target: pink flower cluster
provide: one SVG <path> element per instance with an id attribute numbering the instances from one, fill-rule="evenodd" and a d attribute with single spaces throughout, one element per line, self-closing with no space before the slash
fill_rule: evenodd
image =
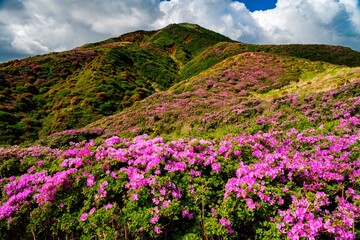
<path id="1" fill-rule="evenodd" d="M 359 133 L 355 135 L 333 136 L 316 135 L 306 136 L 294 130 L 287 133 L 287 137 L 280 142 L 268 134 L 256 134 L 252 137 L 237 140 L 251 145 L 253 149 L 252 155 L 258 159 L 255 163 L 247 164 L 241 161 L 236 173 L 236 177 L 229 179 L 225 187 L 225 198 L 232 196 L 243 199 L 250 210 L 255 210 L 259 208 L 265 203 L 272 205 L 282 206 L 289 204 L 288 210 L 278 210 L 279 216 L 274 220 L 278 222 L 277 228 L 291 239 L 298 239 L 302 237 L 313 239 L 322 232 L 327 232 L 338 238 L 348 236 L 342 239 L 354 239 L 355 237 L 352 231 L 354 220 L 360 217 L 360 208 L 354 204 L 354 199 L 360 199 L 360 194 L 356 193 L 353 189 L 345 184 L 348 180 L 353 183 L 359 180 L 360 159 L 351 159 L 352 147 L 360 138 Z M 281 184 L 286 185 L 282 193 L 269 191 L 268 188 Z M 347 190 L 347 197 L 336 195 L 336 192 Z M 333 183 L 338 184 L 338 189 L 332 191 L 329 186 Z M 329 197 L 335 195 L 337 201 L 330 203 Z M 330 204 L 337 204 L 336 209 L 331 209 Z M 287 197 L 291 197 L 291 201 L 284 202 Z M 287 187 L 286 183 L 296 183 Z M 302 189 L 301 193 L 294 189 Z"/>
<path id="2" fill-rule="evenodd" d="M 8 198 L 6 202 L 2 202 L 0 206 L 0 219 L 5 218 L 11 218 L 12 213 L 16 212 L 22 204 L 27 204 L 31 196 L 40 205 L 47 203 L 45 202 L 53 201 L 56 193 L 59 187 L 67 188 L 71 186 L 68 177 L 73 173 L 77 172 L 77 169 L 72 168 L 65 171 L 57 172 L 53 176 L 49 176 L 45 171 L 39 172 L 32 174 L 25 174 L 16 179 L 13 177 L 9 178 L 10 182 L 4 186 L 4 189 Z"/>
<path id="3" fill-rule="evenodd" d="M 123 188 L 122 193 L 127 193 L 122 198 L 134 205 L 141 204 L 146 200 L 149 212 L 147 221 L 155 233 L 161 234 L 164 230 L 161 219 L 169 216 L 170 208 L 175 218 L 196 221 L 198 213 L 188 205 L 180 205 L 184 202 L 191 202 L 195 205 L 205 201 L 206 186 L 202 184 L 208 176 L 227 184 L 217 186 L 225 201 L 233 199 L 250 212 L 255 212 L 266 206 L 273 206 L 276 211 L 269 216 L 280 233 L 291 239 L 307 238 L 313 239 L 322 234 L 336 238 L 355 239 L 353 228 L 360 215 L 358 183 L 360 176 L 360 160 L 357 155 L 360 138 L 360 132 L 341 136 L 316 134 L 312 131 L 298 132 L 295 128 L 287 132 L 258 133 L 253 135 L 242 135 L 217 142 L 213 142 L 201 139 L 182 140 L 167 142 L 161 137 L 151 139 L 145 135 L 139 136 L 131 140 L 125 140 L 115 136 L 107 139 L 97 147 L 93 141 L 73 145 L 65 150 L 54 150 L 39 147 L 31 149 L 25 149 L 18 147 L 3 148 L 2 157 L 14 157 L 20 161 L 36 158 L 31 167 L 33 172 L 16 177 L 5 177 L 0 180 L 4 187 L 0 205 L 0 218 L 9 220 L 22 206 L 31 203 L 40 206 L 46 203 L 56 201 L 57 193 L 70 189 L 74 182 L 81 184 L 84 191 L 93 191 L 87 211 L 79 213 L 78 219 L 85 222 L 98 209 L 110 210 L 119 206 L 115 199 L 110 199 L 113 195 L 112 189 L 114 182 L 121 181 Z M 210 200 L 211 204 L 203 206 L 205 214 L 213 218 L 230 234 L 238 230 L 237 216 L 231 215 L 231 209 L 224 210 L 226 205 Z M 40 171 L 41 167 L 51 165 L 56 172 Z M 237 167 L 232 170 L 226 170 L 232 164 Z M 60 203 L 61 209 L 65 205 Z"/>

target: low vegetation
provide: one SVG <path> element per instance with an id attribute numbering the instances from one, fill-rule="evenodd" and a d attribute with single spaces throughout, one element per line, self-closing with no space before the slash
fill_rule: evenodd
<path id="1" fill-rule="evenodd" d="M 178 24 L 156 31 L 138 31 L 98 43 L 88 44 L 72 51 L 39 56 L 0 65 L 0 141 L 3 146 L 0 150 L 0 238 L 6 239 L 251 239 L 359 239 L 360 232 L 360 53 L 344 47 L 317 45 L 254 45 L 235 42 L 218 34 L 192 24 Z"/>

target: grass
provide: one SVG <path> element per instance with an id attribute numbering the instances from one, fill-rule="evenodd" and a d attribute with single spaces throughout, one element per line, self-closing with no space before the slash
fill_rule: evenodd
<path id="1" fill-rule="evenodd" d="M 292 82 L 288 85 L 281 88 L 272 90 L 264 94 L 259 94 L 253 93 L 254 97 L 266 100 L 267 99 L 271 99 L 275 97 L 283 96 L 289 94 L 294 94 L 305 97 L 304 96 L 316 93 L 328 91 L 337 89 L 340 86 L 348 84 L 360 80 L 360 68 L 356 67 L 356 68 L 343 67 L 335 66 L 331 66 L 323 72 L 319 73 L 313 72 L 307 72 L 302 74 L 298 82 Z"/>
<path id="2" fill-rule="evenodd" d="M 343 47 L 320 45 L 254 45 L 235 42 L 219 34 L 195 25 L 185 23 L 171 25 L 156 31 L 137 31 L 97 43 L 90 44 L 65 52 L 48 54 L 0 64 L 0 111 L 11 114 L 12 122 L 0 121 L 1 130 L 0 144 L 20 144 L 26 142 L 32 142 L 56 132 L 68 129 L 81 128 L 99 119 L 110 125 L 115 117 L 105 118 L 117 113 L 129 130 L 116 130 L 124 134 L 134 128 L 140 128 L 144 132 L 162 133 L 187 132 L 196 125 L 200 125 L 201 118 L 221 114 L 223 119 L 227 119 L 231 112 L 227 112 L 233 104 L 259 99 L 268 101 L 289 94 L 315 93 L 332 89 L 358 79 L 358 69 L 353 67 L 360 66 L 360 53 Z M 150 124 L 152 120 L 144 114 L 152 110 L 161 103 L 150 96 L 160 97 L 162 104 L 170 103 L 178 105 L 155 113 L 160 118 L 153 120 L 159 125 L 155 127 Z M 182 131 L 173 125 L 179 117 L 191 118 L 182 125 L 188 126 Z M 190 94 L 188 101 L 180 95 Z M 146 119 L 137 123 L 132 118 Z M 189 114 L 183 117 L 184 108 Z M 247 114 L 252 114 L 253 110 L 247 110 Z M 217 119 L 216 126 L 223 120 Z"/>
<path id="3" fill-rule="evenodd" d="M 141 133 L 147 133 L 155 136 L 159 134 L 165 137 L 178 138 L 189 137 L 214 138 L 235 135 L 241 132 L 254 133 L 258 131 L 281 130 L 295 127 L 303 130 L 312 127 L 318 127 L 322 123 L 334 121 L 332 113 L 328 111 L 338 98 L 331 97 L 332 92 L 341 88 L 351 88 L 352 93 L 347 95 L 346 98 L 356 97 L 358 85 L 355 81 L 358 79 L 359 69 L 341 66 L 320 62 L 314 62 L 304 59 L 293 59 L 289 57 L 263 53 L 244 53 L 229 58 L 193 77 L 178 83 L 165 92 L 160 92 L 111 117 L 105 118 L 90 124 L 87 128 L 104 127 L 105 135 L 109 136 L 115 132 L 123 136 L 134 136 Z M 338 82 L 345 77 L 349 80 L 349 84 L 345 86 Z M 310 107 L 311 111 L 305 107 L 308 103 L 308 98 L 314 98 Z M 262 116 L 266 119 L 265 123 L 257 123 Z M 277 119 L 278 125 L 271 124 L 272 119 Z M 319 119 L 323 115 L 327 115 L 326 119 Z M 351 112 L 351 102 L 347 105 Z M 262 78 L 266 75 L 267 79 Z"/>

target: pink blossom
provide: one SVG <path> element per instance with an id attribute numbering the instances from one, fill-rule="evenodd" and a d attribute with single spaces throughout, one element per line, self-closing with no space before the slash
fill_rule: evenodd
<path id="1" fill-rule="evenodd" d="M 158 198 L 153 198 L 152 201 L 155 205 L 158 205 L 160 202 Z"/>
<path id="2" fill-rule="evenodd" d="M 151 218 L 149 222 L 152 224 L 156 224 L 158 222 L 159 218 L 159 216 L 157 215 L 155 216 L 152 218 Z"/>
<path id="3" fill-rule="evenodd" d="M 214 172 L 217 173 L 219 172 L 221 168 L 221 164 L 217 163 L 213 163 L 211 166 Z"/>
<path id="4" fill-rule="evenodd" d="M 109 203 L 103 207 L 105 208 L 103 209 L 107 210 L 111 209 L 113 205 L 114 204 Z"/>
<path id="5" fill-rule="evenodd" d="M 256 207 L 253 201 L 253 200 L 248 198 L 247 200 L 246 198 L 246 203 L 250 210 L 254 210 Z"/>
<path id="6" fill-rule="evenodd" d="M 134 193 L 131 198 L 132 201 L 137 201 L 138 199 L 138 194 L 136 193 Z"/>
<path id="7" fill-rule="evenodd" d="M 162 232 L 162 230 L 159 230 L 161 229 L 156 226 L 154 226 L 154 230 L 156 234 L 161 234 Z"/>
<path id="8" fill-rule="evenodd" d="M 27 170 L 28 173 L 32 173 L 34 171 L 34 167 L 33 166 L 31 167 Z"/>
<path id="9" fill-rule="evenodd" d="M 188 216 L 189 215 L 189 211 L 185 209 L 183 209 L 182 212 L 182 218 L 184 218 Z"/>
<path id="10" fill-rule="evenodd" d="M 88 187 L 90 187 L 94 185 L 95 183 L 95 177 L 93 175 L 89 174 L 88 173 L 87 182 L 88 183 L 86 183 Z"/>
<path id="11" fill-rule="evenodd" d="M 201 177 L 202 173 L 199 171 L 197 171 L 193 169 L 191 169 L 190 172 L 190 176 L 195 177 Z"/>
<path id="12" fill-rule="evenodd" d="M 87 219 L 88 215 L 87 213 L 83 213 L 82 215 L 81 213 L 80 219 L 81 221 L 85 221 Z"/>
<path id="13" fill-rule="evenodd" d="M 95 212 L 96 208 L 92 208 L 89 212 L 90 216 L 91 215 Z"/>
<path id="14" fill-rule="evenodd" d="M 222 217 L 219 221 L 222 226 L 226 227 L 231 226 L 231 221 L 229 219 Z"/>
<path id="15" fill-rule="evenodd" d="M 218 215 L 218 213 L 213 206 L 211 209 L 211 215 L 214 216 Z"/>
<path id="16" fill-rule="evenodd" d="M 161 206 L 161 208 L 166 208 L 170 206 L 171 202 L 170 200 L 166 200 L 166 202 L 165 200 Z"/>

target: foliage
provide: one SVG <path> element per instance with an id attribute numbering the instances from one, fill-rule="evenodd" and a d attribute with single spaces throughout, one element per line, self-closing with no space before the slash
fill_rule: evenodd
<path id="1" fill-rule="evenodd" d="M 110 135 L 115 131 L 129 137 L 144 133 L 154 135 L 171 136 L 176 138 L 189 137 L 217 138 L 226 135 L 234 135 L 244 132 L 252 134 L 259 131 L 280 130 L 295 128 L 302 130 L 313 128 L 321 128 L 323 132 L 333 131 L 335 126 L 332 122 L 353 117 L 359 118 L 359 84 L 357 80 L 360 75 L 359 68 L 347 70 L 320 62 L 314 63 L 303 60 L 290 61 L 287 57 L 277 56 L 261 53 L 245 53 L 231 57 L 199 75 L 174 85 L 169 91 L 154 94 L 143 101 L 113 116 L 91 123 L 87 128 L 102 127 L 106 135 Z M 348 78 L 348 84 L 337 84 L 338 79 Z M 308 72 L 313 72 L 313 76 L 309 77 Z"/>
<path id="2" fill-rule="evenodd" d="M 99 118 L 110 115 L 130 106 L 135 102 L 145 98 L 156 91 L 167 89 L 179 80 L 179 61 L 170 53 L 169 46 L 160 42 L 167 41 L 174 41 L 179 49 L 183 49 L 190 58 L 199 54 L 201 50 L 220 41 L 230 40 L 223 36 L 197 26 L 184 24 L 170 26 L 155 32 L 138 32 L 126 34 L 116 39 L 112 39 L 95 44 L 91 44 L 67 52 L 55 53 L 13 61 L 0 65 L 0 111 L 13 114 L 15 121 L 11 125 L 0 123 L 1 127 L 8 137 L 0 139 L 2 144 L 31 142 L 62 130 L 82 127 Z"/>
<path id="3" fill-rule="evenodd" d="M 11 62 L 0 65 L 0 144 L 6 145 L 0 148 L 0 237 L 4 239 L 358 239 L 360 232 L 360 82 L 359 53 L 346 48 L 321 45 L 253 45 L 234 42 L 225 37 L 196 25 L 183 23 L 170 25 L 157 31 L 138 31 L 61 53 L 54 53 Z"/>
<path id="4" fill-rule="evenodd" d="M 0 144 L 30 144 L 37 140 L 63 130 L 81 128 L 94 121 L 121 111 L 157 92 L 167 90 L 177 84 L 176 92 L 180 93 L 190 88 L 184 84 L 188 81 L 192 82 L 193 92 L 200 89 L 192 79 L 198 79 L 212 69 L 219 72 L 211 74 L 220 79 L 222 74 L 227 74 L 226 69 L 229 65 L 229 59 L 236 60 L 238 69 L 242 74 L 224 77 L 236 82 L 242 79 L 234 79 L 235 76 L 241 78 L 250 71 L 238 65 L 250 66 L 254 74 L 259 73 L 254 78 L 262 84 L 252 83 L 250 78 L 243 79 L 252 86 L 250 90 L 262 93 L 282 88 L 292 81 L 298 81 L 301 76 L 316 76 L 320 73 L 339 67 L 331 64 L 351 66 L 359 66 L 360 54 L 347 48 L 321 45 L 254 45 L 235 42 L 226 37 L 196 25 L 184 23 L 171 25 L 156 31 L 137 31 L 97 43 L 90 44 L 65 52 L 48 54 L 0 64 L 0 111 L 8 113 L 10 121 L 0 121 L 1 134 Z M 248 64 L 245 58 L 252 56 L 261 59 L 269 59 L 271 65 L 252 59 Z M 270 66 L 280 72 L 264 71 L 255 65 L 259 63 L 264 68 Z M 165 128 L 166 132 L 173 133 L 178 127 L 170 126 Z M 349 81 L 344 73 L 344 77 L 338 80 L 339 84 L 345 84 Z M 249 96 L 249 90 L 240 89 L 242 96 Z M 141 129 L 146 132 L 157 131 L 156 129 Z M 233 91 L 239 91 L 238 86 L 232 86 Z M 288 77 L 283 77 L 283 72 Z M 270 74 L 271 78 L 266 77 Z"/>
<path id="5" fill-rule="evenodd" d="M 114 136 L 101 141 L 92 140 L 78 143 L 62 149 L 53 149 L 41 146 L 26 148 L 14 146 L 1 149 L 1 181 L 2 191 L 0 209 L 0 231 L 5 239 L 30 239 L 34 236 L 44 239 L 72 238 L 83 239 L 95 238 L 102 239 L 132 239 L 141 238 L 184 239 L 189 237 L 211 239 L 217 238 L 232 239 L 266 239 L 330 238 L 355 239 L 358 229 L 360 212 L 359 171 L 359 159 L 357 153 L 360 146 L 359 130 L 342 136 L 315 134 L 310 131 L 299 132 L 293 129 L 287 132 L 273 132 L 251 135 L 243 135 L 220 141 L 208 141 L 201 139 L 182 139 L 175 141 L 166 141 L 160 137 L 152 139 L 145 135 L 128 140 Z"/>

